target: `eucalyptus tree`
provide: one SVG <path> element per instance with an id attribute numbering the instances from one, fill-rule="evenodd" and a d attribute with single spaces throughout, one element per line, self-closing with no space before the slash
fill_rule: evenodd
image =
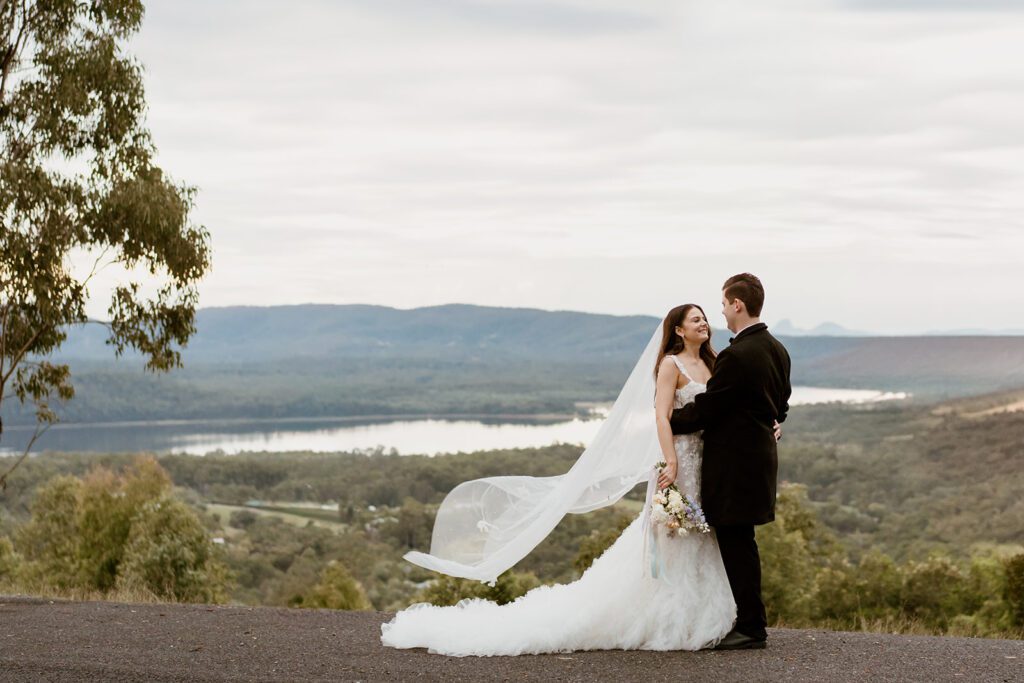
<path id="1" fill-rule="evenodd" d="M 27 449 L 0 477 L 1 486 L 43 431 L 58 419 L 53 401 L 74 398 L 69 366 L 51 360 L 73 326 L 95 323 L 108 328 L 106 340 L 119 358 L 128 348 L 142 353 L 147 371 L 166 372 L 181 365 L 180 348 L 193 335 L 198 282 L 210 266 L 210 234 L 191 220 L 196 188 L 172 180 L 155 162 L 156 150 L 145 121 L 146 107 L 142 64 L 128 52 L 128 41 L 141 27 L 145 8 L 140 0 L 0 0 L 0 407 L 15 400 L 35 413 L 36 427 Z M 111 263 L 123 274 L 112 288 L 107 320 L 91 320 L 86 313 L 91 278 Z"/>

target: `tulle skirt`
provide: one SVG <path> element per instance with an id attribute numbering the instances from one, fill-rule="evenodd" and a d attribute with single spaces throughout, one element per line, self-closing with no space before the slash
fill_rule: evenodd
<path id="1" fill-rule="evenodd" d="M 653 576 L 649 562 L 644 556 L 644 531 L 640 514 L 578 580 L 571 583 L 537 587 L 509 604 L 500 606 L 484 599 L 465 599 L 456 605 L 442 607 L 419 603 L 397 613 L 393 620 L 382 625 L 382 644 L 397 648 L 426 648 L 432 653 L 459 656 L 516 655 L 603 649 L 695 650 L 714 645 L 733 627 L 736 608 L 714 533 L 658 539 L 657 577 Z"/>

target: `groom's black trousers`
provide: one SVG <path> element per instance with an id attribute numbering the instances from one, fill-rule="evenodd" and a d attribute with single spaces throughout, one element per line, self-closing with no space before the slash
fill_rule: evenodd
<path id="1" fill-rule="evenodd" d="M 739 525 L 735 526 L 714 526 L 722 558 L 737 607 L 737 619 L 734 629 L 745 635 L 760 639 L 766 639 L 767 635 L 766 628 L 767 624 L 765 608 L 761 598 L 761 565 L 753 525 Z"/>

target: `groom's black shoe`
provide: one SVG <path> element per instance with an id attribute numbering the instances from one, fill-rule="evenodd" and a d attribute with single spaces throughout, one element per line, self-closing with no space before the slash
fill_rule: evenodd
<path id="1" fill-rule="evenodd" d="M 712 649 L 717 650 L 761 649 L 766 648 L 766 639 L 759 639 L 748 636 L 733 629 Z"/>

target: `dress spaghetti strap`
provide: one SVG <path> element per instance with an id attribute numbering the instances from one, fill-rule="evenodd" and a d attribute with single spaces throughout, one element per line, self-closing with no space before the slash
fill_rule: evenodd
<path id="1" fill-rule="evenodd" d="M 682 374 L 691 382 L 695 381 L 688 373 L 682 363 L 674 353 L 671 357 Z"/>

